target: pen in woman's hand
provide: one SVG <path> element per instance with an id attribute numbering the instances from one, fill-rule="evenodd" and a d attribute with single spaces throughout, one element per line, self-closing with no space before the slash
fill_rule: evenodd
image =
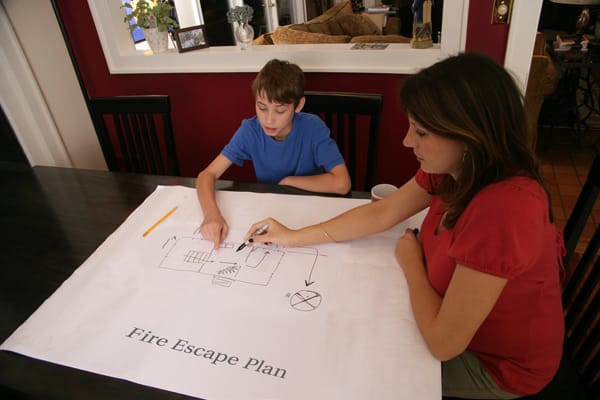
<path id="1" fill-rule="evenodd" d="M 240 251 L 247 246 L 248 246 L 248 244 L 252 242 L 252 237 L 260 235 L 266 232 L 269 226 L 268 222 L 258 229 L 243 243 L 237 248 L 236 252 Z"/>

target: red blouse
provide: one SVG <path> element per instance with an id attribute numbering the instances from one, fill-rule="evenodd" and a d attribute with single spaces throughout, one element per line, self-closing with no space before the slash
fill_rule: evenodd
<path id="1" fill-rule="evenodd" d="M 535 180 L 525 177 L 513 177 L 485 187 L 472 199 L 452 229 L 435 232 L 444 211 L 441 200 L 437 195 L 432 198 L 429 211 L 420 230 L 430 283 L 442 297 L 446 291 L 457 264 L 507 279 L 507 283 L 491 312 L 477 331 L 468 347 L 478 358 L 485 369 L 501 389 L 515 394 L 526 395 L 538 392 L 552 379 L 559 365 L 563 348 L 564 326 L 560 281 L 563 272 L 561 258 L 564 248 L 561 232 L 549 221 L 547 194 Z M 427 190 L 431 190 L 430 175 L 419 169 L 416 176 L 417 183 Z"/>

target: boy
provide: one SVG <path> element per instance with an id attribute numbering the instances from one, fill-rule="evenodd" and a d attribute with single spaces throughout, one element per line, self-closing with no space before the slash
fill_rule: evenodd
<path id="1" fill-rule="evenodd" d="M 258 181 L 264 183 L 287 185 L 310 191 L 346 194 L 351 188 L 350 177 L 343 158 L 326 125 L 318 116 L 300 112 L 304 105 L 304 73 L 297 65 L 284 61 L 274 59 L 268 62 L 257 75 L 252 85 L 252 90 L 255 97 L 256 116 L 245 120 L 221 153 L 198 175 L 196 187 L 198 196 L 204 215 L 200 229 L 204 238 L 213 241 L 216 250 L 227 235 L 229 228 L 216 203 L 214 188 L 216 180 L 234 163 L 241 166 L 245 160 L 252 160 Z"/>

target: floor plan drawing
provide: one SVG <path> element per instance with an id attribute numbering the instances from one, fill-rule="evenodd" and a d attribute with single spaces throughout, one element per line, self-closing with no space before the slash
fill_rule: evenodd
<path id="1" fill-rule="evenodd" d="M 172 270 L 193 272 L 212 276 L 213 284 L 229 287 L 235 282 L 242 282 L 248 284 L 267 286 L 278 269 L 283 262 L 294 263 L 300 262 L 307 267 L 307 271 L 312 272 L 318 256 L 318 250 L 314 248 L 305 248 L 285 249 L 274 246 L 266 247 L 255 245 L 240 252 L 236 252 L 239 243 L 227 242 L 220 243 L 219 251 L 214 251 L 213 242 L 197 237 L 181 237 L 176 239 L 158 267 Z"/>

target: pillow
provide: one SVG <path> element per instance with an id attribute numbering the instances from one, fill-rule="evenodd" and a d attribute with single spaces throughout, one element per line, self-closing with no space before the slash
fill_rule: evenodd
<path id="1" fill-rule="evenodd" d="M 309 23 L 322 23 L 339 16 L 347 14 L 353 14 L 352 7 L 349 0 L 345 2 L 338 3 L 333 6 L 320 15 L 306 22 Z"/>
<path id="2" fill-rule="evenodd" d="M 332 18 L 324 22 L 308 22 L 304 24 L 307 29 L 307 31 L 315 33 L 321 33 L 333 35 L 341 35 L 345 34 L 343 30 L 340 26 L 336 18 Z"/>
<path id="3" fill-rule="evenodd" d="M 356 36 L 351 38 L 350 43 L 410 43 L 411 38 L 399 35 L 362 35 L 360 36 Z"/>
<path id="4" fill-rule="evenodd" d="M 253 41 L 253 44 L 258 45 L 273 45 L 273 42 L 271 38 L 271 33 L 267 33 L 262 35 L 261 35 Z"/>
<path id="5" fill-rule="evenodd" d="M 271 39 L 275 45 L 284 44 L 308 44 L 331 43 L 347 43 L 351 40 L 350 36 L 342 35 L 330 35 L 318 33 L 306 32 L 299 31 L 282 27 L 278 27 L 271 35 Z"/>
<path id="6" fill-rule="evenodd" d="M 379 34 L 379 29 L 377 25 L 371 20 L 367 17 L 361 15 L 355 14 L 349 14 L 340 16 L 337 20 L 344 33 L 344 34 L 352 36 L 369 35 L 374 35 Z"/>
<path id="7" fill-rule="evenodd" d="M 289 29 L 296 30 L 298 31 L 309 32 L 309 28 L 308 28 L 307 24 L 290 24 L 292 25 L 287 25 L 281 26 Z"/>

